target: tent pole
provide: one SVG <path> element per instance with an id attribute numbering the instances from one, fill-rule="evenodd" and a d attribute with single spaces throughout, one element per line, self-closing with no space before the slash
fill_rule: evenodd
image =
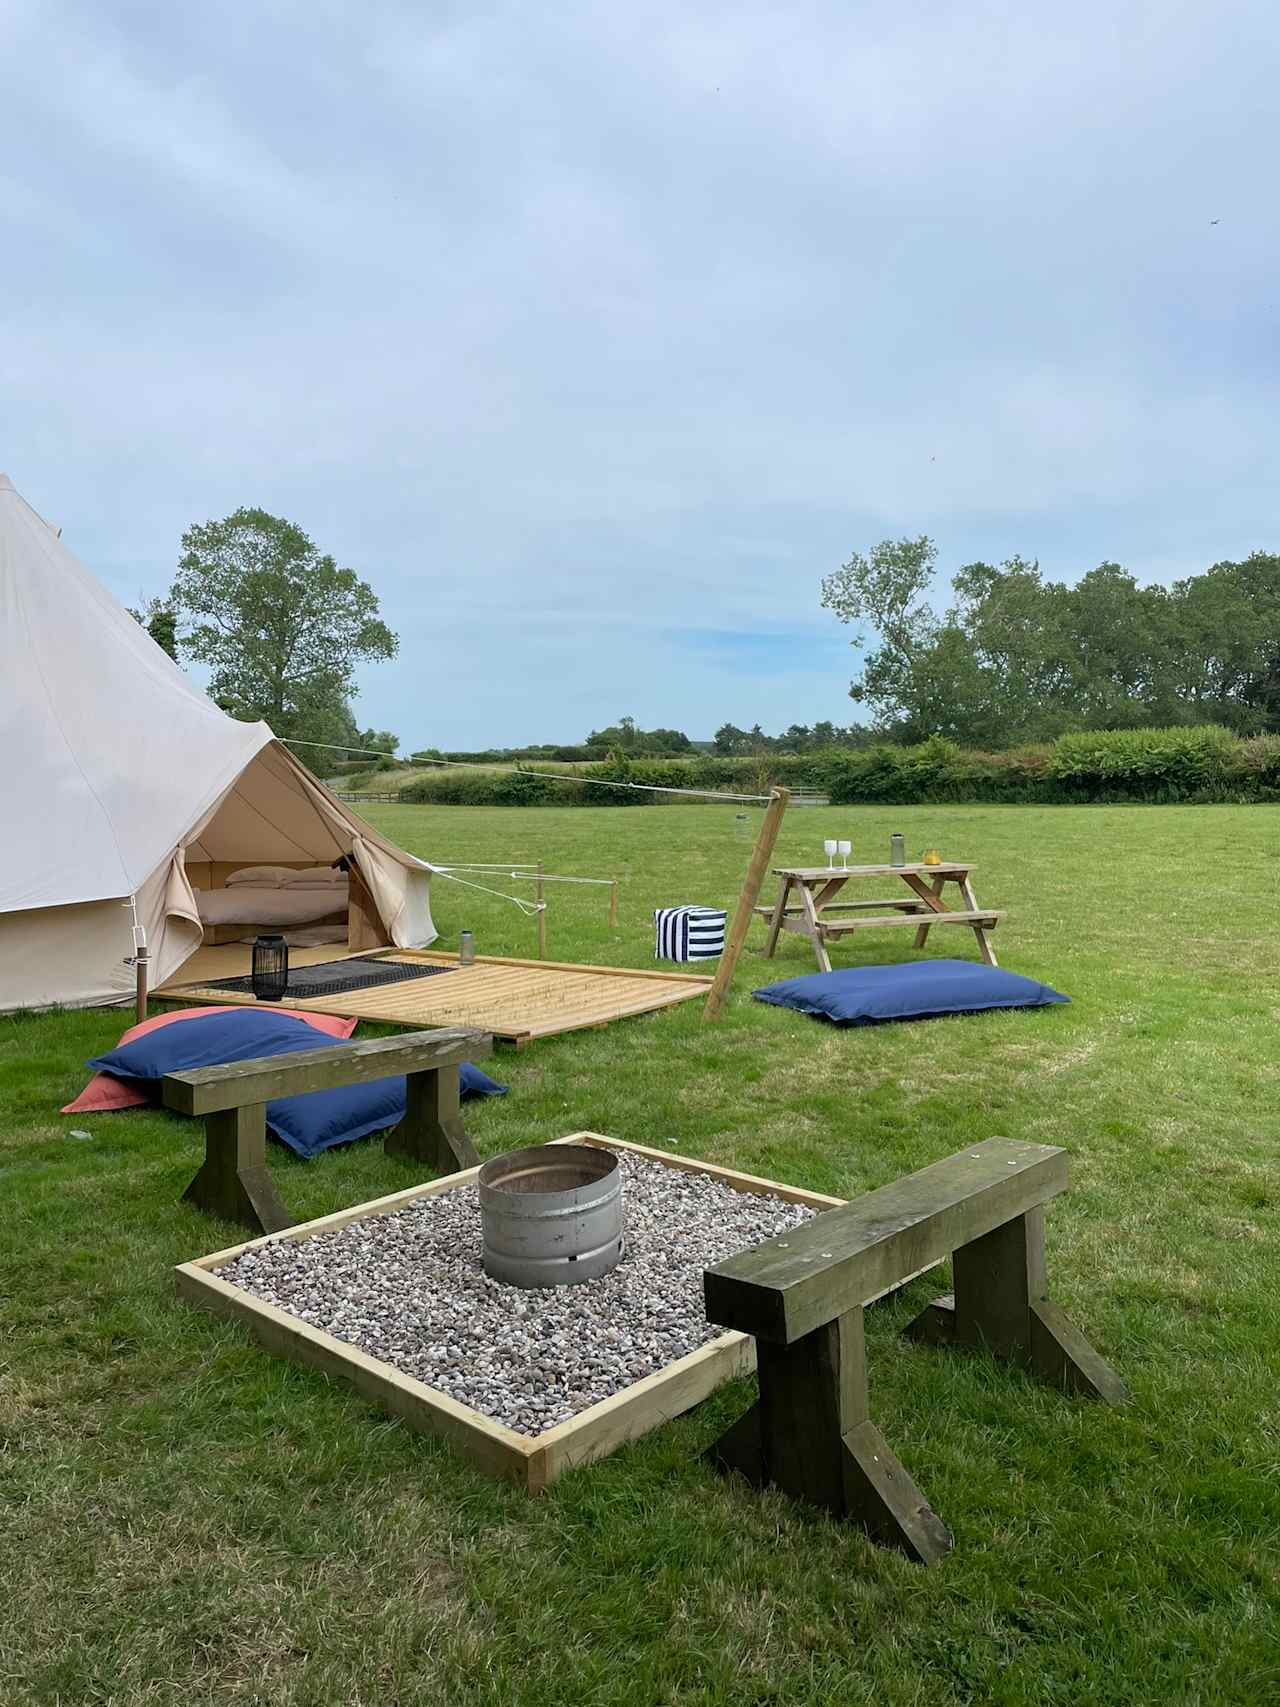
<path id="1" fill-rule="evenodd" d="M 538 959 L 546 959 L 545 885 L 542 881 L 545 866 L 540 860 L 536 866 L 537 878 L 535 889 L 535 897 L 538 908 L 537 917 Z"/>
<path id="2" fill-rule="evenodd" d="M 136 991 L 136 1022 L 141 1024 L 147 1017 L 149 957 L 149 950 L 145 945 L 137 949 L 135 957 Z"/>
<path id="3" fill-rule="evenodd" d="M 771 790 L 770 799 L 752 855 L 715 978 L 704 1006 L 703 1017 L 705 1021 L 713 1021 L 718 1018 L 726 999 L 767 870 L 790 796 L 788 789 L 778 787 Z"/>

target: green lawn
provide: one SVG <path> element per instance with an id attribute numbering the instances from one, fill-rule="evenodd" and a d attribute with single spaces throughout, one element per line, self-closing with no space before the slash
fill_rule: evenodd
<path id="1" fill-rule="evenodd" d="M 944 808 L 795 810 L 784 828 L 779 863 L 820 862 L 823 834 L 852 834 L 856 857 L 880 856 L 892 829 L 978 863 L 978 897 L 1010 914 L 995 936 L 1003 965 L 1056 983 L 1072 1006 L 844 1032 L 749 1001 L 755 984 L 813 969 L 807 944 L 787 937 L 772 967 L 748 952 L 725 1021 L 705 1027 L 699 1003 L 496 1057 L 509 1099 L 472 1108 L 469 1125 L 482 1154 L 588 1127 L 830 1191 L 853 1194 L 997 1132 L 1069 1147 L 1075 1188 L 1048 1216 L 1053 1291 L 1134 1390 L 1121 1411 L 1066 1399 L 988 1361 L 910 1347 L 897 1331 L 938 1287 L 925 1281 L 868 1314 L 874 1417 L 957 1538 L 953 1556 L 928 1572 L 811 1511 L 715 1476 L 697 1455 L 751 1399 L 746 1382 L 604 1462 L 573 1473 L 537 1502 L 490 1481 L 317 1376 L 272 1360 L 240 1331 L 177 1305 L 168 1270 L 237 1236 L 176 1202 L 198 1156 L 198 1127 L 157 1112 L 71 1120 L 56 1114 L 124 1021 L 108 1012 L 0 1020 L 0 1702 L 495 1707 L 823 1704 L 1262 1702 L 1280 1700 L 1280 1312 L 1280 1087 L 1274 858 L 1280 817 L 1268 808 Z M 547 811 L 371 808 L 379 826 L 431 859 L 544 858 L 549 869 L 624 878 L 618 930 L 607 930 L 607 890 L 555 888 L 548 922 L 551 957 L 651 965 L 653 905 L 731 901 L 748 853 L 729 807 Z M 298 1215 L 321 1214 L 411 1182 L 373 1141 L 307 1164 L 273 1156 L 284 1196 Z M 534 927 L 511 907 L 439 881 L 435 917 L 446 944 L 471 927 L 482 952 L 531 953 Z M 883 932 L 835 957 L 909 958 L 910 932 Z M 972 956 L 968 933 L 937 930 L 932 951 Z"/>

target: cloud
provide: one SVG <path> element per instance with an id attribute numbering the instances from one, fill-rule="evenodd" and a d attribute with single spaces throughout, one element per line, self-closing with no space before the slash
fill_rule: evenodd
<path id="1" fill-rule="evenodd" d="M 705 735 L 717 725 L 848 719 L 846 634 L 817 605 L 821 576 L 882 535 L 933 533 L 944 567 L 1022 552 L 1067 579 L 1110 557 L 1150 580 L 1277 542 L 1273 290 L 1280 236 L 1270 184 L 1277 18 L 1261 0 L 1227 0 L 1208 29 L 1201 6 L 1087 3 L 1060 15 L 984 0 L 914 9 L 873 4 L 564 6 L 271 5 L 234 14 L 132 1 L 111 7 L 11 1 L 0 20 L 5 84 L 0 101 L 0 427 L 11 475 L 92 567 L 128 598 L 166 585 L 184 526 L 253 502 L 287 515 L 372 580 L 403 643 L 399 663 L 366 674 L 360 715 L 416 744 L 475 746 L 534 733 L 569 739 L 621 713 Z"/>

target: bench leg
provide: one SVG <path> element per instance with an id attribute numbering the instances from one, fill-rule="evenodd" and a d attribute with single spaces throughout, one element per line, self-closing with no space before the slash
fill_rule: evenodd
<path id="1" fill-rule="evenodd" d="M 257 1104 L 205 1116 L 206 1155 L 199 1170 L 182 1197 L 207 1213 L 247 1226 L 256 1233 L 273 1233 L 296 1224 L 285 1208 L 265 1162 L 265 1105 Z"/>
<path id="2" fill-rule="evenodd" d="M 984 963 L 994 968 L 998 965 L 995 953 L 991 943 L 987 927 L 975 925 L 973 929 L 979 952 Z M 979 910 L 971 883 L 967 878 L 962 881 L 960 886 L 966 907 L 973 912 Z"/>
<path id="3" fill-rule="evenodd" d="M 919 1562 L 930 1563 L 946 1555 L 952 1544 L 950 1535 L 868 1417 L 862 1308 L 846 1313 L 787 1347 L 757 1340 L 760 1401 L 711 1448 L 707 1457 L 721 1469 L 739 1471 L 756 1485 L 774 1484 L 790 1495 L 860 1524 L 879 1542 L 897 1547 Z"/>
<path id="4" fill-rule="evenodd" d="M 809 936 L 814 948 L 820 971 L 828 974 L 832 969 L 821 922 L 815 903 L 814 896 L 805 884 L 799 882 L 798 886 L 802 907 L 802 930 Z"/>
<path id="5" fill-rule="evenodd" d="M 913 945 L 915 950 L 922 950 L 926 945 L 930 928 L 927 922 L 920 925 L 915 934 Z M 942 892 L 946 879 L 942 877 L 936 877 L 931 880 L 930 886 L 932 894 L 940 901 Z"/>
<path id="6" fill-rule="evenodd" d="M 783 928 L 787 907 L 787 901 L 792 879 L 783 878 L 780 891 L 768 928 L 765 951 L 765 957 L 770 958 L 774 956 L 779 936 Z"/>
<path id="7" fill-rule="evenodd" d="M 446 1173 L 477 1166 L 480 1158 L 464 1131 L 460 1108 L 459 1067 L 452 1065 L 408 1075 L 406 1082 L 407 1097 L 405 1117 L 399 1125 L 387 1132 L 384 1141 L 384 1153 L 424 1163 L 434 1172 Z"/>
<path id="8" fill-rule="evenodd" d="M 927 1343 L 978 1349 L 1023 1364 L 1041 1378 L 1069 1392 L 1120 1405 L 1130 1397 L 1125 1385 L 1057 1306 L 1047 1298 L 1044 1255 L 1044 1210 L 1036 1208 L 956 1250 L 953 1255 L 954 1294 L 938 1299 L 908 1326 L 907 1333 Z"/>

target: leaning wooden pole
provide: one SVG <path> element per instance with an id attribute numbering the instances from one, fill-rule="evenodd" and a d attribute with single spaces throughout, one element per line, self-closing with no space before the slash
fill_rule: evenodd
<path id="1" fill-rule="evenodd" d="M 755 844 L 715 978 L 703 1009 L 703 1019 L 711 1021 L 718 1018 L 726 999 L 773 853 L 790 795 L 785 787 L 771 790 L 770 800 Z"/>
<path id="2" fill-rule="evenodd" d="M 137 949 L 135 953 L 135 1002 L 136 1022 L 140 1024 L 147 1019 L 149 964 L 149 948 L 144 946 Z"/>

